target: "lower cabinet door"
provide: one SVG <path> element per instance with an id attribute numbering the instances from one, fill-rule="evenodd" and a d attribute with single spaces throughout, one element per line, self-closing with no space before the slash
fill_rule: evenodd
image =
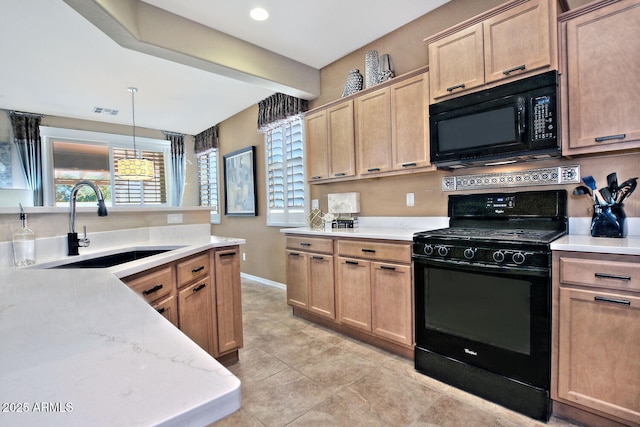
<path id="1" fill-rule="evenodd" d="M 640 423 L 640 297 L 593 290 L 582 290 L 560 287 L 559 296 L 559 340 L 558 397 L 627 420 L 635 425 Z"/>
<path id="2" fill-rule="evenodd" d="M 325 255 L 309 254 L 309 310 L 314 313 L 330 319 L 335 319 L 335 299 L 334 276 L 334 257 Z"/>
<path id="3" fill-rule="evenodd" d="M 308 259 L 308 254 L 303 252 L 286 250 L 287 258 L 286 263 L 287 277 L 287 302 L 289 305 L 305 309 L 309 309 L 309 282 Z"/>
<path id="4" fill-rule="evenodd" d="M 205 277 L 184 288 L 179 291 L 179 325 L 181 330 L 190 338 L 206 351 L 212 354 L 213 349 L 211 343 L 212 329 L 212 319 L 211 295 L 212 289 L 210 277 Z"/>
<path id="5" fill-rule="evenodd" d="M 237 247 L 230 249 L 216 250 L 214 256 L 216 290 L 215 291 L 215 305 L 217 332 L 217 350 L 220 355 L 242 348 L 243 344 L 243 332 L 240 270 L 239 249 Z"/>
<path id="6" fill-rule="evenodd" d="M 174 296 L 170 296 L 170 297 L 153 304 L 152 307 L 173 324 L 178 327 L 177 301 Z"/>
<path id="7" fill-rule="evenodd" d="M 413 345 L 413 318 L 412 314 L 413 308 L 411 267 L 407 265 L 389 264 L 373 262 L 371 268 L 372 272 L 371 285 L 372 311 L 372 333 L 381 337 L 408 346 Z"/>
<path id="8" fill-rule="evenodd" d="M 340 323 L 359 329 L 371 332 L 371 300 L 370 269 L 371 262 L 340 257 L 338 258 L 337 291 L 338 319 Z"/>

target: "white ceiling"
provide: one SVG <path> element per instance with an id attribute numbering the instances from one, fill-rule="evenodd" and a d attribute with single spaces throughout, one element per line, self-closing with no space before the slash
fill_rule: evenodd
<path id="1" fill-rule="evenodd" d="M 272 94 L 273 90 L 256 83 L 248 83 L 122 47 L 77 12 L 62 0 L 2 0 L 0 11 L 0 108 L 119 124 L 131 124 L 131 95 L 126 89 L 132 85 L 139 89 L 135 99 L 136 126 L 195 134 L 229 117 Z M 143 0 L 149 4 L 238 38 L 314 68 L 319 69 L 443 4 L 449 0 L 323 0 L 319 1 L 281 0 Z M 247 14 L 253 6 L 262 6 L 270 12 L 270 20 L 263 22 L 252 21 Z M 116 116 L 93 113 L 94 107 L 102 107 L 120 111 Z"/>

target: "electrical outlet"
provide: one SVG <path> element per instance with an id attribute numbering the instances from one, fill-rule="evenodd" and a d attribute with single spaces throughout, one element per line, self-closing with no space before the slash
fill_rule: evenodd
<path id="1" fill-rule="evenodd" d="M 179 224 L 183 223 L 183 215 L 181 214 L 168 214 L 167 217 L 167 223 L 170 224 Z"/>
<path id="2" fill-rule="evenodd" d="M 242 261 L 246 261 L 246 253 L 243 252 L 242 255 Z"/>
<path id="3" fill-rule="evenodd" d="M 409 207 L 413 207 L 415 203 L 414 198 L 414 193 L 406 193 L 406 206 Z"/>
<path id="4" fill-rule="evenodd" d="M 317 199 L 312 199 L 312 209 L 319 209 L 319 200 Z"/>

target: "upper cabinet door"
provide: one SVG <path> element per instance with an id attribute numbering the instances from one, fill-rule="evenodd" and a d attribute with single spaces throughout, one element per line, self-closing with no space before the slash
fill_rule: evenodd
<path id="1" fill-rule="evenodd" d="M 569 133 L 562 151 L 566 154 L 578 154 L 628 149 L 640 147 L 640 3 L 636 0 L 624 0 L 571 19 L 562 25 L 566 46 L 563 56 L 566 66 L 564 90 L 568 91 L 568 105 L 562 107 L 568 112 Z"/>
<path id="2" fill-rule="evenodd" d="M 551 27 L 550 0 L 531 0 L 521 5 L 488 19 L 484 22 L 485 62 L 485 81 L 489 83 L 550 66 L 555 55 L 552 54 L 553 50 L 551 32 L 555 30 Z"/>
<path id="3" fill-rule="evenodd" d="M 307 171 L 310 181 L 328 178 L 328 146 L 327 119 L 326 109 L 305 117 L 306 143 L 307 167 Z"/>
<path id="4" fill-rule="evenodd" d="M 391 86 L 392 142 L 392 161 L 394 170 L 406 170 L 418 167 L 425 167 L 430 165 L 429 140 L 429 116 L 428 112 L 429 90 L 429 79 L 428 72 Z"/>
<path id="5" fill-rule="evenodd" d="M 391 112 L 390 89 L 387 87 L 356 98 L 357 143 L 358 151 L 358 173 L 362 175 L 383 172 L 391 170 Z"/>
<path id="6" fill-rule="evenodd" d="M 354 127 L 353 100 L 351 100 L 327 109 L 328 132 L 329 148 L 329 178 L 355 176 L 355 144 Z"/>
<path id="7" fill-rule="evenodd" d="M 430 44 L 428 48 L 429 58 L 431 94 L 434 99 L 440 98 L 483 85 L 484 81 L 483 30 L 483 24 L 479 23 Z"/>

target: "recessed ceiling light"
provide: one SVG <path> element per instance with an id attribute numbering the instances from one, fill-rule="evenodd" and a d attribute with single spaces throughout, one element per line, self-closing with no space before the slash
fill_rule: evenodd
<path id="1" fill-rule="evenodd" d="M 265 9 L 258 7 L 256 7 L 250 11 L 250 15 L 254 20 L 259 21 L 263 21 L 269 18 L 269 14 Z"/>

